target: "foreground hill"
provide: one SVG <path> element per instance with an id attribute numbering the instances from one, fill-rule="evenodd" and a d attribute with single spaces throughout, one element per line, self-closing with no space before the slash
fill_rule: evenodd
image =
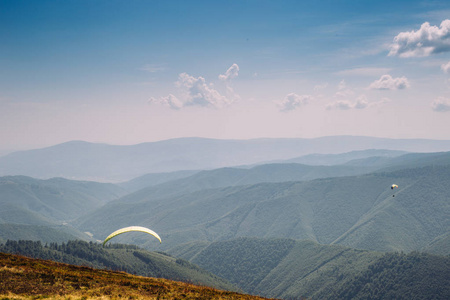
<path id="1" fill-rule="evenodd" d="M 296 241 L 288 239 L 270 239 L 240 238 L 232 240 L 209 243 L 192 243 L 179 246 L 171 250 L 173 254 L 185 258 L 241 287 L 245 292 L 284 299 L 299 299 L 303 297 L 310 299 L 450 299 L 450 257 L 438 256 L 414 252 L 409 254 L 371 252 L 334 245 L 322 245 L 309 241 Z"/>
<path id="2" fill-rule="evenodd" d="M 15 255 L 0 253 L 0 263 L 2 267 L 0 271 L 0 278 L 2 283 L 0 287 L 0 296 L 5 299 L 16 298 L 34 299 L 38 298 L 67 299 L 72 297 L 78 299 L 95 298 L 134 299 L 247 299 L 264 299 L 259 297 L 228 292 L 202 286 L 168 280 L 136 276 L 121 272 L 115 272 L 70 265 L 37 259 L 33 259 Z"/>
<path id="3" fill-rule="evenodd" d="M 356 150 L 375 149 L 401 150 L 412 152 L 427 152 L 448 151 L 450 147 L 450 141 L 428 140 L 398 140 L 369 137 L 347 136 L 334 136 L 310 139 L 263 139 L 241 140 L 222 140 L 199 138 L 183 138 L 126 146 L 98 144 L 76 141 L 61 144 L 46 148 L 12 153 L 0 158 L 0 176 L 11 175 L 23 175 L 40 178 L 64 177 L 70 179 L 104 181 L 125 181 L 149 173 L 174 172 L 172 171 L 210 169 L 288 159 L 314 153 L 319 154 L 343 153 Z"/>
<path id="4" fill-rule="evenodd" d="M 422 250 L 450 231 L 449 216 L 450 190 L 448 184 L 450 180 L 450 165 L 399 170 L 392 172 L 373 173 L 365 175 L 322 179 L 298 182 L 267 183 L 202 190 L 190 193 L 174 194 L 179 185 L 173 185 L 170 194 L 160 193 L 137 193 L 109 203 L 99 210 L 76 221 L 76 227 L 84 231 L 92 232 L 97 239 L 102 239 L 118 228 L 132 225 L 140 225 L 151 228 L 160 234 L 165 243 L 161 246 L 167 249 L 179 244 L 194 241 L 216 241 L 245 236 L 250 237 L 283 237 L 297 239 L 308 239 L 324 244 L 334 243 L 362 249 L 385 251 L 405 251 Z M 393 192 L 390 187 L 394 181 L 400 187 Z M 124 236 L 122 241 L 140 244 L 135 240 L 129 240 Z M 449 254 L 450 247 L 439 246 L 447 252 L 442 254 Z M 444 244 L 449 240 L 443 237 Z"/>
<path id="5" fill-rule="evenodd" d="M 155 277 L 187 282 L 218 288 L 224 290 L 237 291 L 240 290 L 225 280 L 185 260 L 172 257 L 164 253 L 147 251 L 131 245 L 126 245 L 114 244 L 104 248 L 100 244 L 96 243 L 80 241 L 71 241 L 59 245 L 54 243 L 44 245 L 40 242 L 26 241 L 8 241 L 4 244 L 0 244 L 0 252 L 7 253 L 24 255 L 30 257 L 43 259 L 83 266 L 87 266 L 106 270 L 123 271 L 140 276 Z"/>

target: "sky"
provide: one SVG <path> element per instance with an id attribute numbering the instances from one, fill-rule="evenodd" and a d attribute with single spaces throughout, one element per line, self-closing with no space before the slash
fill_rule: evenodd
<path id="1" fill-rule="evenodd" d="M 450 140 L 450 1 L 258 1 L 244 0 L 212 1 L 128 1 L 122 0 L 10 1 L 0 0 L 0 154 L 8 151 L 41 148 L 73 140 L 120 145 L 128 145 L 182 137 L 200 137 L 224 139 L 279 138 L 310 138 L 338 135 L 352 135 L 407 139 L 414 138 Z"/>

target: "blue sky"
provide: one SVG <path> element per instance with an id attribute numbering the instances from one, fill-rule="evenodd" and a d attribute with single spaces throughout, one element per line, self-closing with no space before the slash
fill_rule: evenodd
<path id="1" fill-rule="evenodd" d="M 357 135 L 402 138 L 450 139 L 450 1 L 110 1 L 0 1 L 0 151 L 44 147 L 72 140 L 118 144 L 133 144 L 179 137 L 194 136 L 227 139 L 241 139 L 265 137 L 301 137 L 308 138 L 333 135 Z"/>

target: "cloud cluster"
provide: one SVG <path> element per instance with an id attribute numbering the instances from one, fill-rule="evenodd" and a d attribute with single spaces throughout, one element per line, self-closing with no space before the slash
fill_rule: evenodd
<path id="1" fill-rule="evenodd" d="M 219 78 L 227 82 L 227 93 L 229 97 L 224 96 L 214 88 L 213 84 L 207 84 L 205 78 L 192 76 L 186 73 L 179 74 L 178 80 L 176 83 L 176 87 L 180 89 L 182 95 L 181 100 L 172 94 L 165 97 L 157 98 L 150 98 L 148 103 L 155 103 L 164 105 L 176 110 L 189 106 L 195 106 L 217 108 L 222 108 L 232 103 L 232 102 L 239 97 L 234 92 L 229 85 L 230 80 L 238 76 L 239 67 L 237 64 L 233 64 L 223 75 L 219 75 Z"/>
<path id="2" fill-rule="evenodd" d="M 182 108 L 183 107 L 183 103 L 175 96 L 171 94 L 167 95 L 169 96 L 159 98 L 159 99 L 152 97 L 149 99 L 149 103 L 154 103 L 164 105 L 169 107 L 172 109 L 178 110 Z"/>
<path id="3" fill-rule="evenodd" d="M 374 82 L 370 84 L 369 88 L 371 89 L 386 90 L 395 90 L 408 88 L 410 85 L 408 80 L 406 77 L 402 77 L 394 78 L 392 76 L 388 75 L 382 75 L 380 79 L 375 81 Z"/>
<path id="4" fill-rule="evenodd" d="M 411 57 L 423 57 L 438 53 L 450 51 L 450 20 L 447 19 L 441 22 L 440 27 L 432 26 L 427 22 L 423 23 L 418 31 L 402 32 L 395 37 L 388 56 Z"/>
<path id="5" fill-rule="evenodd" d="M 314 91 L 319 91 L 324 89 L 328 87 L 328 83 L 324 83 L 324 84 L 315 85 L 314 87 Z"/>
<path id="6" fill-rule="evenodd" d="M 341 110 L 360 109 L 364 109 L 370 106 L 371 106 L 367 100 L 366 95 L 362 95 L 357 98 L 355 102 L 352 102 L 348 100 L 338 100 L 332 103 L 329 103 L 326 107 L 327 110 Z"/>
<path id="7" fill-rule="evenodd" d="M 446 73 L 450 73 L 450 60 L 448 63 L 441 65 L 441 69 Z"/>
<path id="8" fill-rule="evenodd" d="M 280 110 L 280 111 L 284 112 L 291 111 L 297 108 L 306 104 L 313 99 L 313 97 L 309 95 L 298 95 L 294 93 L 290 93 L 284 97 L 284 99 L 279 102 L 278 101 L 278 106 Z"/>
<path id="9" fill-rule="evenodd" d="M 239 74 L 239 67 L 238 65 L 234 63 L 224 74 L 219 75 L 219 79 L 225 81 L 227 81 L 237 77 Z"/>
<path id="10" fill-rule="evenodd" d="M 225 96 L 221 95 L 218 91 L 213 88 L 212 84 L 208 85 L 202 76 L 196 78 L 186 73 L 181 73 L 177 82 L 176 85 L 181 88 L 186 92 L 186 101 L 184 102 L 184 106 L 191 106 L 214 107 L 219 108 L 231 102 Z"/>
<path id="11" fill-rule="evenodd" d="M 450 99 L 445 98 L 443 97 L 439 97 L 432 102 L 432 109 L 437 112 L 446 112 L 450 111 Z"/>
<path id="12" fill-rule="evenodd" d="M 235 78 L 239 75 L 239 67 L 238 65 L 234 63 L 224 74 L 219 75 L 219 77 L 218 77 L 220 80 L 225 82 L 227 93 L 227 97 L 231 99 L 232 101 L 240 99 L 240 96 L 237 94 L 235 92 L 231 85 L 231 80 Z"/>

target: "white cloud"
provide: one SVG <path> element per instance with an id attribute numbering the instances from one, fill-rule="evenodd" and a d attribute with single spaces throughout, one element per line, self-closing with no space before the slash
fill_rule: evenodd
<path id="1" fill-rule="evenodd" d="M 433 110 L 437 112 L 446 112 L 450 111 L 450 99 L 442 97 L 439 97 L 433 101 L 431 105 Z"/>
<path id="2" fill-rule="evenodd" d="M 347 87 L 345 80 L 342 80 L 337 87 L 338 91 L 334 94 L 334 98 L 338 100 L 331 103 L 327 104 L 326 109 L 329 110 L 340 110 L 361 109 L 366 109 L 369 105 L 367 99 L 365 95 L 361 95 L 357 98 L 355 102 L 353 102 L 349 99 L 353 98 L 355 93 L 353 89 Z"/>
<path id="3" fill-rule="evenodd" d="M 153 98 L 153 97 L 149 99 L 149 103 L 155 103 L 164 105 L 169 107 L 172 109 L 178 110 L 182 108 L 183 107 L 183 103 L 175 96 L 171 94 L 167 95 L 169 96 L 158 98 L 160 99 Z"/>
<path id="4" fill-rule="evenodd" d="M 450 60 L 448 63 L 444 64 L 441 65 L 441 69 L 446 73 L 450 73 Z"/>
<path id="5" fill-rule="evenodd" d="M 225 81 L 227 81 L 237 77 L 239 74 L 239 66 L 235 63 L 223 74 L 219 75 L 219 79 Z"/>
<path id="6" fill-rule="evenodd" d="M 238 65 L 234 63 L 224 74 L 219 75 L 219 79 L 225 82 L 227 92 L 227 96 L 229 99 L 236 100 L 240 99 L 240 96 L 237 94 L 235 92 L 231 85 L 231 79 L 232 79 L 236 78 L 239 74 L 239 67 Z"/>
<path id="7" fill-rule="evenodd" d="M 428 56 L 432 54 L 450 51 L 450 20 L 447 19 L 441 22 L 440 27 L 432 26 L 427 22 L 423 23 L 418 31 L 402 32 L 395 37 L 388 56 L 411 57 L 421 57 Z"/>
<path id="8" fill-rule="evenodd" d="M 167 97 L 155 98 L 150 98 L 148 103 L 155 103 L 167 106 L 173 109 L 178 110 L 187 106 L 196 106 L 218 108 L 224 107 L 230 104 L 235 100 L 239 98 L 239 96 L 235 94 L 232 88 L 227 84 L 227 93 L 229 97 L 224 96 L 214 88 L 213 84 L 207 84 L 205 78 L 192 76 L 186 73 L 180 73 L 176 85 L 182 95 L 181 97 L 177 97 L 170 93 Z M 221 76 L 227 76 L 227 82 L 232 78 L 236 77 L 238 68 L 236 64 L 237 69 L 233 66 L 229 68 L 226 74 Z"/>
<path id="9" fill-rule="evenodd" d="M 328 87 L 328 83 L 326 83 L 319 85 L 315 85 L 314 87 L 314 91 L 319 91 L 324 89 Z"/>
<path id="10" fill-rule="evenodd" d="M 355 94 L 355 93 L 352 89 L 347 87 L 347 82 L 346 84 L 345 80 L 341 80 L 341 82 L 339 82 L 338 87 L 337 85 L 338 90 L 334 95 L 335 98 L 340 98 L 341 100 L 345 100 Z"/>
<path id="11" fill-rule="evenodd" d="M 392 76 L 388 75 L 382 75 L 380 79 L 375 81 L 374 82 L 370 84 L 369 88 L 374 89 L 385 90 L 389 90 L 404 89 L 409 87 L 410 86 L 409 82 L 406 77 L 402 77 L 394 78 Z"/>
<path id="12" fill-rule="evenodd" d="M 186 101 L 184 102 L 184 106 L 193 106 L 214 107 L 219 108 L 231 103 L 225 96 L 221 95 L 218 91 L 214 89 L 212 84 L 208 85 L 202 76 L 196 78 L 186 73 L 181 73 L 178 80 L 176 84 L 179 87 L 183 89 L 187 92 L 186 97 Z"/>
<path id="13" fill-rule="evenodd" d="M 340 110 L 348 110 L 353 108 L 355 106 L 348 100 L 340 100 L 336 101 L 327 105 L 326 108 L 327 110 L 331 110 L 335 109 Z"/>
<path id="14" fill-rule="evenodd" d="M 338 91 L 334 94 L 334 97 L 343 99 L 342 98 L 346 99 L 353 95 L 354 95 L 354 91 L 352 89 L 348 88 L 346 83 L 345 80 L 343 80 L 339 83 L 338 87 Z"/>
<path id="15" fill-rule="evenodd" d="M 384 104 L 384 103 L 389 102 L 389 99 L 385 98 L 384 98 L 377 102 L 369 102 L 366 96 L 365 95 L 361 95 L 356 98 L 355 102 L 353 102 L 349 100 L 338 100 L 334 102 L 328 104 L 326 107 L 327 110 L 337 110 L 364 109 L 369 108 Z"/>
<path id="16" fill-rule="evenodd" d="M 361 95 L 356 99 L 356 103 L 353 106 L 353 108 L 358 109 L 364 109 L 368 107 L 369 105 L 369 104 L 365 95 Z"/>
<path id="17" fill-rule="evenodd" d="M 313 99 L 313 97 L 309 95 L 298 95 L 294 93 L 289 93 L 291 94 L 286 95 L 282 101 L 278 102 L 278 105 L 281 111 L 285 112 L 294 110 L 295 109 L 306 104 Z"/>

